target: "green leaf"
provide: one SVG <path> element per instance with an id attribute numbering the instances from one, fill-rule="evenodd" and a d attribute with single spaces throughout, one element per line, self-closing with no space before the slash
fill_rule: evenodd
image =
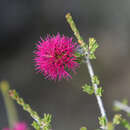
<path id="1" fill-rule="evenodd" d="M 105 117 L 98 117 L 99 121 L 99 124 L 103 127 L 105 127 L 107 122 Z"/>
<path id="2" fill-rule="evenodd" d="M 101 96 L 102 96 L 103 91 L 102 87 L 98 87 L 100 88 L 97 88 L 96 93 L 96 95 Z"/>
<path id="3" fill-rule="evenodd" d="M 99 85 L 100 83 L 100 82 L 97 76 L 95 76 L 97 75 L 93 76 L 92 81 L 93 84 L 95 84 Z"/>
<path id="4" fill-rule="evenodd" d="M 130 124 L 126 119 L 122 119 L 121 121 L 121 125 L 125 128 L 129 130 L 130 130 Z"/>
<path id="5" fill-rule="evenodd" d="M 89 59 L 96 59 L 96 56 L 93 54 L 89 54 Z"/>
<path id="6" fill-rule="evenodd" d="M 83 55 L 77 52 L 76 51 L 74 55 L 77 57 L 81 57 Z"/>
<path id="7" fill-rule="evenodd" d="M 116 114 L 113 119 L 113 124 L 118 125 L 120 124 L 122 118 L 121 114 Z"/>
<path id="8" fill-rule="evenodd" d="M 123 99 L 122 102 L 124 105 L 128 105 L 128 100 L 127 99 Z"/>
<path id="9" fill-rule="evenodd" d="M 94 93 L 94 89 L 93 86 L 90 86 L 86 84 L 81 88 L 83 88 L 83 92 L 85 92 L 91 95 Z"/>
<path id="10" fill-rule="evenodd" d="M 51 127 L 51 123 L 50 125 L 52 116 L 53 115 L 47 114 L 45 112 L 44 117 L 41 121 L 42 121 L 47 125 L 44 126 L 44 130 L 49 130 Z"/>
<path id="11" fill-rule="evenodd" d="M 112 122 L 108 122 L 107 125 L 108 130 L 114 130 L 114 126 Z"/>
<path id="12" fill-rule="evenodd" d="M 81 63 L 82 59 L 83 61 L 84 55 L 77 52 L 74 54 L 76 56 L 76 60 L 75 61 L 79 63 Z"/>
<path id="13" fill-rule="evenodd" d="M 116 106 L 113 106 L 113 110 L 117 112 L 121 111 L 120 110 L 120 108 Z"/>
<path id="14" fill-rule="evenodd" d="M 87 128 L 85 127 L 81 127 L 80 130 L 87 130 Z"/>
<path id="15" fill-rule="evenodd" d="M 50 123 L 51 121 L 52 115 L 48 114 L 45 113 L 44 116 L 43 121 L 44 119 L 44 122 Z"/>
<path id="16" fill-rule="evenodd" d="M 40 128 L 39 124 L 35 121 L 33 121 L 32 126 L 33 126 L 35 130 L 40 130 Z"/>
<path id="17" fill-rule="evenodd" d="M 94 54 L 94 53 L 99 46 L 94 38 L 89 38 L 89 58 L 92 59 L 96 59 L 95 55 Z"/>

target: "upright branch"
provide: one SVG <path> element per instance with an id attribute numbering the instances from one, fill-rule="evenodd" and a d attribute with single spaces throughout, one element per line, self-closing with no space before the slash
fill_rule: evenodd
<path id="1" fill-rule="evenodd" d="M 126 113 L 130 114 L 130 106 L 129 106 L 126 104 L 122 102 L 115 100 L 113 104 L 114 104 L 114 106 L 117 110 L 121 110 L 126 112 Z"/>
<path id="2" fill-rule="evenodd" d="M 74 33 L 75 37 L 77 38 L 78 42 L 82 48 L 84 48 L 85 53 L 87 53 L 88 47 L 87 49 L 87 45 L 84 41 L 80 34 L 78 29 L 77 28 L 75 23 L 74 22 L 70 13 L 66 14 L 66 17 L 67 21 L 69 24 L 71 28 Z"/>
<path id="3" fill-rule="evenodd" d="M 35 121 L 36 122 L 32 122 L 34 123 L 32 124 L 35 129 L 38 130 L 42 129 L 43 130 L 52 130 L 51 127 L 50 122 L 51 124 L 51 115 L 47 114 L 44 114 L 44 118 L 41 119 L 38 114 L 38 113 L 33 110 L 32 109 L 29 104 L 26 104 L 23 99 L 19 97 L 18 93 L 14 90 L 10 90 L 9 92 L 9 96 L 10 95 L 12 99 L 16 100 L 17 103 L 22 106 L 24 110 L 28 112 Z"/>
<path id="4" fill-rule="evenodd" d="M 92 84 L 94 88 L 94 93 L 95 93 L 99 108 L 100 109 L 101 117 L 100 121 L 104 119 L 104 120 L 106 123 L 104 124 L 105 126 L 101 127 L 104 129 L 106 129 L 106 127 L 107 122 L 108 123 L 107 117 L 104 107 L 103 102 L 101 98 L 101 95 L 97 94 L 97 91 L 102 90 L 98 88 L 98 84 L 95 82 L 93 82 L 93 79 L 95 75 L 94 72 L 90 59 L 92 59 L 92 58 L 95 59 L 95 58 L 94 54 L 91 55 L 91 53 L 90 49 L 86 43 L 84 41 L 82 37 L 81 37 L 79 32 L 74 22 L 70 13 L 69 12 L 66 16 L 67 21 L 69 24 L 71 28 L 74 33 L 75 37 L 77 38 L 78 42 L 82 48 L 85 55 L 87 67 L 88 67 L 89 75 L 90 75 Z M 98 47 L 95 43 L 94 48 L 92 51 L 92 52 L 96 51 L 94 50 Z M 90 42 L 95 42 L 93 38 L 92 39 L 91 37 Z M 93 57 L 91 58 L 90 56 L 91 56 Z"/>

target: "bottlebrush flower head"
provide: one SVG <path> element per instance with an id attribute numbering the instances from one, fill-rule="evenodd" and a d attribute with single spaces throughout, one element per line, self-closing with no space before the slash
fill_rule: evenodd
<path id="1" fill-rule="evenodd" d="M 44 41 L 41 37 L 41 41 L 38 42 L 38 44 L 36 44 L 36 49 L 34 52 L 35 56 L 34 60 L 35 62 L 36 70 L 44 75 L 47 79 L 55 80 L 59 79 L 57 80 L 72 78 L 68 71 L 73 70 L 71 71 L 75 72 L 75 70 L 79 65 L 76 61 L 76 56 L 74 55 L 76 51 L 77 47 L 77 43 L 73 43 L 72 38 L 70 38 L 63 35 L 62 37 L 59 33 L 55 36 L 54 35 L 52 36 L 48 35 L 46 39 Z"/>

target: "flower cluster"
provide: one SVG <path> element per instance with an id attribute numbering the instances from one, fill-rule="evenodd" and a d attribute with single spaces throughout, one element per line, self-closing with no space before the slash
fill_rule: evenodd
<path id="1" fill-rule="evenodd" d="M 77 47 L 77 43 L 73 43 L 72 40 L 72 38 L 67 37 L 63 35 L 64 36 L 60 36 L 59 32 L 56 36 L 51 36 L 49 35 L 44 41 L 41 37 L 41 42 L 40 40 L 38 44 L 36 44 L 36 49 L 34 53 L 35 55 L 34 62 L 35 60 L 36 70 L 44 75 L 47 79 L 55 80 L 59 79 L 58 80 L 71 78 L 71 75 L 67 72 L 71 70 L 74 72 L 75 72 L 75 70 L 79 65 L 76 61 L 75 50 L 76 52 Z"/>

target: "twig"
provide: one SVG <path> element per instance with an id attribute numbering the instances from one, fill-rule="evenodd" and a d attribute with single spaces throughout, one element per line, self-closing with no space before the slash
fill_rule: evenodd
<path id="1" fill-rule="evenodd" d="M 101 100 L 101 96 L 97 95 L 96 93 L 98 86 L 97 84 L 93 84 L 95 92 L 96 97 L 100 111 L 100 112 L 103 118 L 104 117 L 105 117 L 107 122 L 108 122 L 108 121 L 105 109 L 103 103 L 102 98 Z M 93 78 L 94 77 L 94 73 L 92 65 L 87 55 L 86 57 L 86 61 L 89 72 L 91 79 L 91 83 Z"/>
<path id="2" fill-rule="evenodd" d="M 70 13 L 69 12 L 66 16 L 67 21 L 69 24 L 71 28 L 74 33 L 74 34 L 77 39 L 79 44 L 80 44 L 83 49 L 85 53 L 86 54 L 90 54 L 88 52 L 88 48 L 86 43 L 84 42 L 82 37 L 81 37 L 79 32 L 74 22 Z M 99 85 L 95 84 L 92 83 L 94 87 L 96 97 L 100 111 L 102 117 L 105 117 L 106 121 L 107 124 L 108 120 L 107 117 L 104 107 L 103 102 L 101 98 L 101 97 L 96 94 L 96 89 L 97 91 L 98 86 Z M 94 75 L 93 67 L 92 66 L 88 56 L 86 56 L 86 62 L 89 72 L 91 79 L 91 83 L 92 81 L 92 79 Z"/>
<path id="3" fill-rule="evenodd" d="M 40 128 L 44 130 L 44 127 L 50 125 L 48 124 L 47 124 L 41 119 L 36 111 L 32 110 L 32 109 L 28 103 L 27 105 L 21 97 L 19 97 L 18 93 L 14 90 L 9 90 L 9 95 L 10 95 L 12 99 L 16 100 L 17 103 L 22 106 L 24 110 L 28 112 L 33 119 L 39 124 Z M 53 130 L 51 129 L 45 129 L 48 130 Z"/>
<path id="4" fill-rule="evenodd" d="M 126 106 L 128 105 L 122 103 L 122 102 L 115 100 L 117 101 L 113 101 L 115 102 L 113 103 L 115 107 L 119 108 L 119 109 L 128 113 L 130 113 L 130 106 Z"/>

